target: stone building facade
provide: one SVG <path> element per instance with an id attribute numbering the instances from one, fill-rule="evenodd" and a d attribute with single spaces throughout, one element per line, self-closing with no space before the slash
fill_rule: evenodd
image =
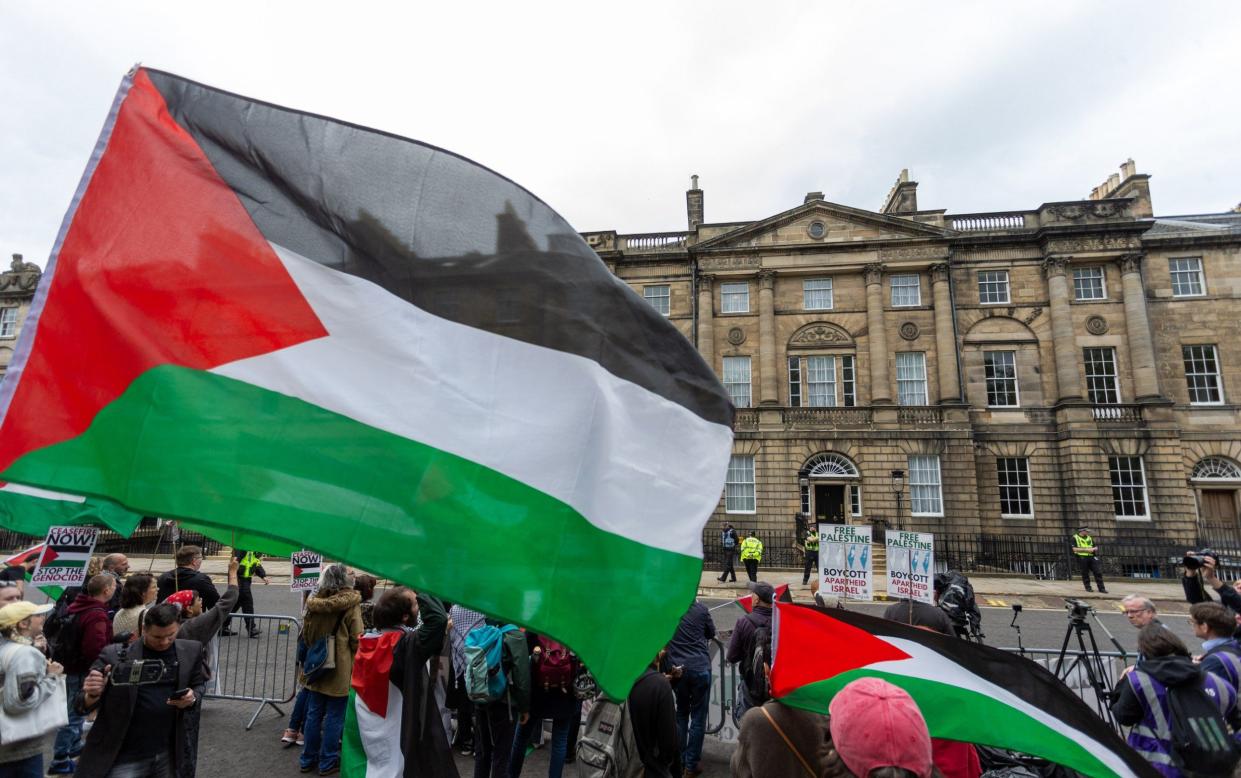
<path id="1" fill-rule="evenodd" d="M 1158 536 L 1193 544 L 1207 527 L 1238 529 L 1241 498 L 1241 212 L 1155 218 L 1148 177 L 1130 161 L 1086 199 L 1047 203 L 1030 210 L 967 214 L 918 209 L 917 184 L 903 171 L 879 211 L 833 204 L 814 191 L 797 207 L 757 221 L 714 225 L 704 220 L 704 196 L 695 179 L 687 195 L 688 230 L 636 236 L 607 231 L 582 233 L 613 272 L 670 318 L 723 380 L 738 406 L 734 452 L 725 492 L 707 531 L 709 536 L 725 522 L 761 529 L 792 528 L 795 514 L 937 532 L 1060 537 L 1087 523 L 1104 537 Z"/>
<path id="2" fill-rule="evenodd" d="M 41 274 L 40 268 L 32 263 L 24 262 L 21 254 L 14 254 L 9 269 L 0 273 L 0 378 L 2 378 L 14 354 L 18 334 L 24 321 L 35 293 Z"/>

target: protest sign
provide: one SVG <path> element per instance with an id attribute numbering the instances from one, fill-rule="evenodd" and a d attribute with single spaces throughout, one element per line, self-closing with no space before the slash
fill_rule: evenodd
<path id="1" fill-rule="evenodd" d="M 29 582 L 36 587 L 54 586 L 58 587 L 81 586 L 85 583 L 86 568 L 99 536 L 99 528 L 86 526 L 54 526 L 49 529 L 38 564 Z"/>
<path id="2" fill-rule="evenodd" d="M 890 598 L 908 599 L 933 604 L 934 549 L 932 534 L 889 530 L 886 536 L 887 592 Z"/>
<path id="3" fill-rule="evenodd" d="M 307 551 L 298 551 L 291 555 L 292 570 L 291 581 L 291 591 L 312 591 L 316 589 L 319 581 L 322 563 L 322 556 L 318 553 Z"/>
<path id="4" fill-rule="evenodd" d="M 819 540 L 820 592 L 825 595 L 832 595 L 853 600 L 872 600 L 872 563 L 871 554 L 872 528 L 868 525 L 819 524 Z"/>

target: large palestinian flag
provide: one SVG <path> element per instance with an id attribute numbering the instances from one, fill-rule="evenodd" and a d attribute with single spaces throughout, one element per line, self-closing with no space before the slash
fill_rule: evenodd
<path id="1" fill-rule="evenodd" d="M 713 373 L 674 327 L 615 277 L 564 220 L 525 189 L 477 164 L 421 143 L 232 95 L 158 71 L 138 69 L 125 79 L 60 234 L 0 393 L 0 479 L 115 500 L 138 512 L 251 531 L 297 545 L 553 635 L 581 655 L 607 692 L 620 697 L 666 639 L 695 593 L 701 566 L 701 527 L 719 500 L 731 444 L 732 407 Z"/>
<path id="2" fill-rule="evenodd" d="M 1102 720 L 1050 672 L 1018 655 L 857 612 L 777 603 L 773 639 L 772 693 L 785 704 L 826 714 L 832 697 L 849 682 L 860 677 L 880 677 L 906 690 L 919 705 L 933 737 L 1004 748 L 1048 759 L 1093 778 L 1159 775 Z"/>

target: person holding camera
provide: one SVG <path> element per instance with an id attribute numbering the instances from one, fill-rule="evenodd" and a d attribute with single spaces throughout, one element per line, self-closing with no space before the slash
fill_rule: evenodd
<path id="1" fill-rule="evenodd" d="M 145 614 L 141 640 L 129 645 L 111 644 L 100 653 L 83 682 L 75 704 L 82 716 L 98 710 L 94 726 L 90 729 L 76 772 L 78 778 L 160 778 L 194 775 L 194 766 L 186 756 L 194 751 L 188 747 L 189 719 L 198 717 L 206 676 L 202 643 L 177 638 L 180 625 L 178 607 L 165 603 L 150 608 Z"/>
<path id="2" fill-rule="evenodd" d="M 1213 602 L 1210 590 L 1214 589 L 1223 605 L 1237 614 L 1241 614 L 1241 596 L 1234 587 L 1223 582 L 1218 576 L 1218 555 L 1209 549 L 1187 552 L 1183 560 L 1184 572 L 1182 583 L 1187 603 Z"/>
<path id="3" fill-rule="evenodd" d="M 1072 550 L 1078 562 L 1085 591 L 1092 592 L 1090 577 L 1092 572 L 1100 593 L 1107 593 L 1102 576 L 1102 569 L 1098 554 L 1098 549 L 1088 527 L 1082 525 L 1072 537 L 1073 546 Z"/>

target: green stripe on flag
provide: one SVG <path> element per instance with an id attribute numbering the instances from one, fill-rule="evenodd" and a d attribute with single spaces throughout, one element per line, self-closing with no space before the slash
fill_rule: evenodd
<path id="1" fill-rule="evenodd" d="M 351 688 L 348 694 L 340 755 L 340 768 L 342 778 L 365 778 L 367 771 L 367 759 L 360 734 L 355 707 L 356 703 L 356 691 Z"/>
<path id="2" fill-rule="evenodd" d="M 864 677 L 880 678 L 906 690 L 924 713 L 932 737 L 998 747 L 1043 757 L 1093 778 L 1110 778 L 1120 774 L 1068 734 L 1060 732 L 1001 701 L 961 687 L 895 673 L 861 669 L 843 673 L 826 680 L 801 686 L 779 700 L 789 706 L 826 714 L 831 698 L 851 681 Z"/>
<path id="3" fill-rule="evenodd" d="M 360 568 L 521 624 L 559 639 L 583 657 L 605 691 L 620 698 L 666 640 L 696 594 L 702 559 L 653 548 L 598 529 L 571 507 L 523 483 L 471 461 L 365 425 L 310 404 L 220 375 L 165 365 L 141 375 L 118 400 L 104 408 L 81 437 L 29 453 L 16 462 L 0 477 L 110 497 L 151 515 L 194 517 L 197 523 L 252 531 L 311 549 Z"/>

